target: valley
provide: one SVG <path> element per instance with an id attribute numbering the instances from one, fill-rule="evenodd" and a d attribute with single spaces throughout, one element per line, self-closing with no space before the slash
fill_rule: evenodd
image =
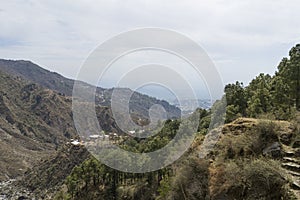
<path id="1" fill-rule="evenodd" d="M 300 198 L 300 100 L 299 86 L 300 58 L 299 54 L 300 44 L 290 50 L 288 58 L 283 58 L 279 64 L 275 75 L 260 73 L 246 87 L 239 80 L 224 87 L 224 96 L 210 105 L 207 100 L 186 101 L 181 107 L 182 111 L 170 103 L 134 91 L 129 104 L 130 115 L 134 123 L 141 125 L 140 129 L 123 130 L 115 120 L 110 102 L 113 89 L 96 88 L 95 110 L 97 123 L 104 129 L 100 132 L 93 132 L 87 129 L 84 137 L 78 135 L 73 119 L 72 104 L 72 86 L 75 80 L 67 79 L 56 73 L 48 71 L 28 61 L 0 60 L 0 170 L 0 199 L 27 199 L 84 200 L 88 199 L 149 200 L 185 199 L 192 200 L 207 199 L 212 200 L 251 199 L 283 199 L 292 200 Z M 155 171 L 140 173 L 131 173 L 116 170 L 101 163 L 101 159 L 111 159 L 119 162 L 121 155 L 116 155 L 111 149 L 118 147 L 130 152 L 142 154 L 153 152 L 166 146 L 175 138 L 181 124 L 185 127 L 184 131 L 188 132 L 188 126 L 192 126 L 179 117 L 186 112 L 191 113 L 190 117 L 200 116 L 194 140 L 181 157 L 170 165 Z M 165 109 L 167 117 L 151 130 L 146 128 L 150 118 L 149 110 L 154 104 L 159 104 Z M 107 151 L 103 157 L 94 156 L 86 149 L 87 145 L 97 148 L 104 148 L 98 143 L 104 143 Z M 147 162 L 147 157 L 144 159 L 131 161 L 142 168 Z M 124 93 L 133 92 L 127 88 L 116 88 Z M 155 133 L 148 137 L 136 137 L 148 133 Z M 89 88 L 94 87 L 82 82 L 82 86 Z M 208 148 L 203 156 L 202 151 L 206 144 Z M 203 106 L 195 108 L 194 104 Z M 91 101 L 84 104 L 89 106 Z M 121 123 L 128 124 L 129 120 Z M 167 154 L 175 153 L 170 150 Z"/>

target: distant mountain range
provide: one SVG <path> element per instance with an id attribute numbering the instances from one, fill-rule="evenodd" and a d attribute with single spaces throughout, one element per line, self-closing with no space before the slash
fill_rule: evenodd
<path id="1" fill-rule="evenodd" d="M 170 102 L 173 105 L 181 109 L 183 113 L 184 112 L 187 113 L 192 112 L 196 109 L 198 108 L 207 109 L 211 108 L 211 107 L 214 102 L 210 99 L 184 99 L 183 101 L 182 99 L 180 103 L 178 100 L 174 100 Z"/>
<path id="2" fill-rule="evenodd" d="M 72 96 L 74 80 L 66 78 L 59 74 L 55 72 L 51 72 L 35 64 L 30 61 L 18 60 L 17 61 L 11 60 L 6 60 L 0 59 L 0 70 L 15 77 L 20 77 L 30 82 L 38 84 L 43 87 L 52 90 L 56 91 L 64 95 L 68 96 Z M 181 110 L 175 106 L 171 105 L 166 101 L 157 99 L 141 93 L 134 92 L 130 100 L 130 110 L 133 115 L 136 115 L 142 118 L 144 117 L 148 118 L 148 111 L 153 104 L 159 104 L 163 106 L 166 111 L 169 118 L 176 118 L 180 117 Z M 97 86 L 95 97 L 96 104 L 103 106 L 110 106 L 111 102 L 110 101 L 113 89 L 105 89 Z M 85 87 L 94 87 L 83 82 L 79 82 Z M 127 88 L 123 88 L 123 90 L 131 90 Z"/>
<path id="3" fill-rule="evenodd" d="M 29 61 L 24 61 L 0 60 L 0 156 L 0 181 L 16 177 L 22 174 L 29 168 L 35 165 L 39 160 L 52 155 L 55 149 L 59 148 L 72 138 L 78 138 L 77 133 L 74 125 L 71 106 L 72 106 L 72 93 L 74 80 L 63 77 L 57 73 L 48 71 Z M 131 98 L 130 107 L 131 114 L 134 119 L 149 118 L 148 109 L 155 104 L 159 104 L 163 106 L 167 112 L 169 118 L 175 118 L 180 116 L 181 110 L 165 101 L 159 100 L 152 97 L 135 92 Z M 110 107 L 110 99 L 113 89 L 105 89 L 98 87 L 96 94 L 96 111 L 99 122 L 101 126 L 105 131 L 110 132 L 122 133 L 122 131 L 117 125 L 113 117 Z M 83 82 L 80 83 L 88 87 L 94 87 Z M 130 89 L 122 89 L 121 90 L 127 91 Z"/>

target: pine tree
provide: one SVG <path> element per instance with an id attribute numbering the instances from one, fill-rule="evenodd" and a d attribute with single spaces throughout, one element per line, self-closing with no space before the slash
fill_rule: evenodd
<path id="1" fill-rule="evenodd" d="M 225 92 L 227 104 L 226 117 L 226 122 L 228 122 L 232 121 L 238 117 L 246 115 L 247 101 L 245 92 L 243 84 L 237 81 L 235 84 L 230 84 L 226 85 L 224 90 Z"/>
<path id="2" fill-rule="evenodd" d="M 289 93 L 290 89 L 288 84 L 285 82 L 284 81 L 282 77 L 277 75 L 272 79 L 271 88 L 271 94 L 273 111 L 274 115 L 275 115 L 276 119 L 285 120 L 289 118 L 291 114 L 292 100 L 290 97 Z"/>
<path id="3" fill-rule="evenodd" d="M 297 44 L 296 46 L 291 49 L 290 54 L 289 71 L 291 72 L 289 73 L 290 77 L 288 78 L 292 79 L 290 81 L 291 92 L 292 96 L 295 100 L 295 105 L 297 110 L 300 110 L 300 44 Z"/>
<path id="4" fill-rule="evenodd" d="M 252 117 L 256 117 L 260 114 L 266 113 L 271 111 L 272 110 L 271 99 L 270 88 L 271 90 L 271 83 L 272 79 L 270 75 L 269 76 L 262 73 L 253 80 L 252 81 L 247 88 L 248 103 L 248 107 L 247 111 L 248 115 Z"/>
<path id="5" fill-rule="evenodd" d="M 277 76 L 280 76 L 283 80 L 284 82 L 288 84 L 289 90 L 288 94 L 291 99 L 292 99 L 291 106 L 293 107 L 295 106 L 297 110 L 300 110 L 300 44 L 298 44 L 290 50 L 289 54 L 290 58 L 284 58 L 281 62 L 278 67 L 278 71 Z"/>

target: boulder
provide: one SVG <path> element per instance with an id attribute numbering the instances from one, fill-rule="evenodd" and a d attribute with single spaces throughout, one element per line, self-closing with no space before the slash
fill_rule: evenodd
<path id="1" fill-rule="evenodd" d="M 263 148 L 263 155 L 268 156 L 275 157 L 273 158 L 278 158 L 282 157 L 282 153 L 281 146 L 279 142 L 275 142 L 265 148 L 264 150 Z"/>

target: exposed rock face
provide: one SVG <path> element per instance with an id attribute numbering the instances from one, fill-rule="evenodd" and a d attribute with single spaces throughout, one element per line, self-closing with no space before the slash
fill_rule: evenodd
<path id="1" fill-rule="evenodd" d="M 82 146 L 78 145 L 66 144 L 55 155 L 50 158 L 43 161 L 38 165 L 33 168 L 28 170 L 23 177 L 18 178 L 17 180 L 13 179 L 12 180 L 4 181 L 0 183 L 0 199 L 52 199 L 56 191 L 63 183 L 65 179 L 71 172 L 73 168 L 81 163 L 90 156 L 87 150 Z"/>
<path id="2" fill-rule="evenodd" d="M 222 133 L 218 142 L 210 155 L 213 160 L 210 165 L 211 177 L 209 186 L 211 189 L 210 194 L 212 199 L 281 199 L 294 199 L 295 197 L 300 200 L 300 148 L 294 145 L 299 134 L 292 123 L 285 121 L 262 120 L 258 119 L 241 118 L 223 126 Z M 260 177 L 266 178 L 267 182 L 261 181 Z M 277 189 L 268 190 L 271 187 L 277 187 Z M 283 187 L 288 189 L 282 191 Z M 245 180 L 247 184 L 243 185 Z M 238 180 L 243 178 L 243 181 Z M 273 183 L 273 186 L 268 185 Z"/>
<path id="3" fill-rule="evenodd" d="M 289 178 L 291 182 L 290 181 L 290 185 L 292 189 L 292 191 L 297 198 L 298 199 L 300 199 L 300 161 L 298 153 L 300 150 L 299 148 L 295 148 L 288 146 L 284 146 L 284 151 L 285 157 L 283 157 L 283 161 L 282 166 L 290 176 Z"/>
<path id="4" fill-rule="evenodd" d="M 72 111 L 72 93 L 74 80 L 68 79 L 58 74 L 46 70 L 28 61 L 9 61 L 0 59 L 0 158 L 0 182 L 14 179 L 21 176 L 26 172 L 23 184 L 26 188 L 22 188 L 19 181 L 12 181 L 0 183 L 0 191 L 9 191 L 5 195 L 17 194 L 13 198 L 25 199 L 28 195 L 28 191 L 38 194 L 41 190 L 41 197 L 46 187 L 53 188 L 61 183 L 73 167 L 78 164 L 87 157 L 87 153 L 80 149 L 75 153 L 79 158 L 73 159 L 58 151 L 72 138 L 79 139 L 74 125 Z M 104 131 L 122 134 L 122 132 L 114 121 L 110 107 L 110 97 L 113 90 L 109 89 L 96 88 L 96 113 L 100 124 Z M 166 102 L 138 93 L 134 93 L 129 106 L 132 111 L 132 117 L 139 119 L 143 117 L 147 118 L 149 114 L 148 111 L 153 104 L 162 104 L 171 118 L 180 116 L 180 110 Z M 61 154 L 56 156 L 56 160 L 49 161 L 49 157 L 57 154 Z M 0 194 L 0 199 L 5 197 L 0 192 Z M 50 169 L 49 166 L 55 166 L 55 169 Z M 87 84 L 81 83 L 88 87 L 93 87 Z"/>
<path id="5" fill-rule="evenodd" d="M 57 148 L 64 144 L 72 138 L 78 138 L 77 133 L 73 122 L 70 97 L 65 96 L 51 90 L 43 88 L 35 84 L 27 82 L 21 79 L 12 77 L 0 71 L 0 158 L 0 181 L 11 179 L 23 174 L 27 169 L 32 167 L 42 159 L 47 157 L 55 152 Z M 120 130 L 114 121 L 108 108 L 99 106 L 96 110 L 99 121 L 106 131 L 119 133 Z"/>
<path id="6" fill-rule="evenodd" d="M 282 157 L 282 153 L 281 146 L 279 142 L 274 142 L 274 143 L 267 147 L 268 148 L 263 149 L 263 155 L 267 155 L 271 156 L 275 158 L 279 158 Z"/>

